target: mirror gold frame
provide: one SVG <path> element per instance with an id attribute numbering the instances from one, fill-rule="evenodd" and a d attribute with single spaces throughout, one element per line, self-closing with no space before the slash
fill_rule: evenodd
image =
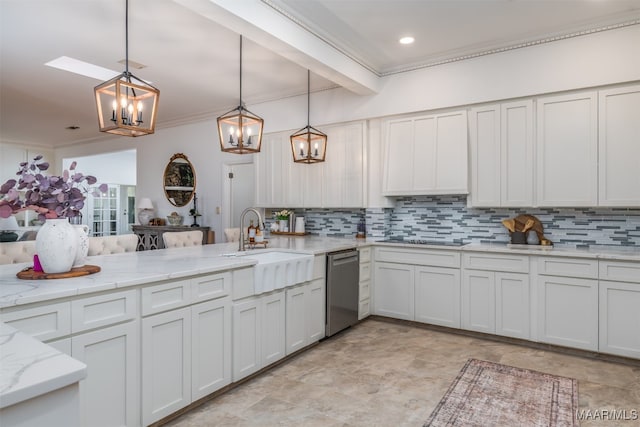
<path id="1" fill-rule="evenodd" d="M 182 207 L 188 204 L 193 198 L 196 188 L 196 177 L 195 168 L 184 153 L 176 153 L 171 158 L 164 171 L 163 180 L 163 185 L 166 198 L 173 206 Z"/>

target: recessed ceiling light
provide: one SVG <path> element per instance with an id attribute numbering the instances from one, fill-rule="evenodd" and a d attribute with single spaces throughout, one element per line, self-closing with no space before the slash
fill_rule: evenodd
<path id="1" fill-rule="evenodd" d="M 76 130 L 80 128 L 79 126 L 75 125 L 70 125 L 72 126 L 68 126 L 64 129 L 71 130 Z"/>
<path id="2" fill-rule="evenodd" d="M 400 44 L 407 45 L 414 43 L 415 40 L 414 37 L 410 36 L 406 36 L 399 39 Z"/>
<path id="3" fill-rule="evenodd" d="M 115 71 L 65 56 L 60 57 L 44 64 L 46 65 L 55 68 L 104 81 L 105 80 L 109 80 L 120 74 L 119 72 Z"/>

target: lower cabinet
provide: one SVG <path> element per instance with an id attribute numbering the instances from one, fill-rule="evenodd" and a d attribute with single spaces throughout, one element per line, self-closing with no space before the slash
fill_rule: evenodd
<path id="1" fill-rule="evenodd" d="M 317 279 L 307 283 L 286 289 L 286 355 L 290 354 L 318 341 L 325 336 L 325 283 L 324 279 Z"/>
<path id="2" fill-rule="evenodd" d="M 231 379 L 231 305 L 229 296 L 150 316 L 142 319 L 142 424 L 147 425 L 159 420 L 184 407 L 196 400 L 230 383 Z"/>
<path id="3" fill-rule="evenodd" d="M 598 351 L 598 280 L 571 277 L 549 276 L 538 275 L 537 279 L 538 307 L 538 339 L 543 342 L 594 351 Z"/>
<path id="4" fill-rule="evenodd" d="M 254 297 L 250 297 L 233 303 L 233 382 L 237 381 L 284 357 L 285 353 L 285 290 L 281 290 Z"/>
<path id="5" fill-rule="evenodd" d="M 134 426 L 140 423 L 139 357 L 140 353 L 139 321 L 132 321 L 127 323 L 121 324 L 74 336 L 71 340 L 71 353 L 73 357 L 87 365 L 87 377 L 80 382 L 80 426 Z"/>
<path id="6" fill-rule="evenodd" d="M 455 328 L 460 328 L 460 269 L 417 266 L 415 268 L 415 321 Z"/>
<path id="7" fill-rule="evenodd" d="M 629 357 L 640 358 L 640 262 L 629 262 L 604 260 L 599 262 L 599 272 L 600 276 L 599 289 L 599 351 Z"/>
<path id="8" fill-rule="evenodd" d="M 528 274 L 472 270 L 464 270 L 462 281 L 462 328 L 469 330 L 518 338 L 530 339 L 530 290 Z"/>
<path id="9" fill-rule="evenodd" d="M 383 262 L 375 262 L 375 293 L 374 300 L 375 314 L 401 319 L 412 320 L 456 328 L 460 326 L 460 270 L 453 268 L 432 267 Z"/>

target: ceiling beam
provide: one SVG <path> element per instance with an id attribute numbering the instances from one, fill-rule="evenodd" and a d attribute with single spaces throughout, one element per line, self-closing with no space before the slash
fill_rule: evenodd
<path id="1" fill-rule="evenodd" d="M 293 62 L 359 95 L 370 95 L 378 93 L 381 87 L 380 77 L 339 51 L 260 0 L 173 0 L 177 3 L 239 34 Z"/>

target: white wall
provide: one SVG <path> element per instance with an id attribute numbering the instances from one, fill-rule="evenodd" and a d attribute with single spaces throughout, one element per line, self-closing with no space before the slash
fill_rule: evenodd
<path id="1" fill-rule="evenodd" d="M 315 126 L 412 112 L 446 108 L 484 102 L 640 80 L 640 25 L 628 27 L 490 55 L 387 77 L 380 93 L 374 96 L 356 96 L 340 88 L 311 94 L 311 124 Z M 137 148 L 137 197 L 150 197 L 157 209 L 158 217 L 176 211 L 187 216 L 190 206 L 176 209 L 167 202 L 162 188 L 162 177 L 165 166 L 174 153 L 183 152 L 195 166 L 199 201 L 200 224 L 210 226 L 216 233 L 216 241 L 222 241 L 223 230 L 222 215 L 216 213 L 216 207 L 226 208 L 222 203 L 222 167 L 223 162 L 244 163 L 251 161 L 249 157 L 220 152 L 215 121 L 213 116 L 211 120 L 168 129 L 156 130 L 156 134 L 139 138 L 116 137 L 103 141 L 55 150 L 60 165 L 62 158 Z M 249 109 L 265 119 L 265 132 L 296 130 L 306 125 L 306 95 L 255 105 L 248 105 Z"/>
<path id="2" fill-rule="evenodd" d="M 70 158 L 66 158 L 63 162 L 63 169 L 68 169 L 72 161 L 77 161 L 77 166 L 76 170 L 86 175 L 92 175 L 97 178 L 99 184 L 105 183 L 114 184 L 136 186 L 136 149 L 129 150 L 88 156 L 75 156 Z"/>

